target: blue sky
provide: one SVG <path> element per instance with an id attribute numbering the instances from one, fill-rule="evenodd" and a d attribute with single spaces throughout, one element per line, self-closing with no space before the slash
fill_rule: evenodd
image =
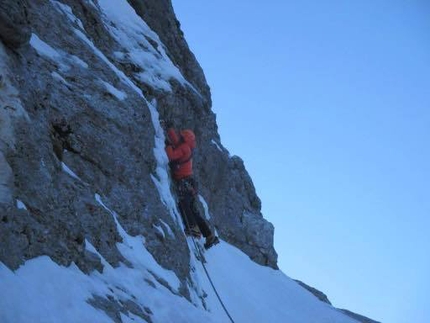
<path id="1" fill-rule="evenodd" d="M 325 292 L 335 306 L 349 309 L 387 323 L 425 323 L 430 316 L 428 293 L 430 284 L 430 3 L 424 0 L 332 1 L 220 1 L 173 0 L 174 7 L 189 44 L 203 68 L 212 91 L 213 109 L 216 114 L 222 142 L 231 153 L 242 157 L 262 200 L 264 216 L 275 225 L 275 246 L 279 254 L 279 265 L 284 272 Z"/>

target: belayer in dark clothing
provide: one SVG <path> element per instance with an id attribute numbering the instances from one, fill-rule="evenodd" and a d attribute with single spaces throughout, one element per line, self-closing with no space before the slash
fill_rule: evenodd
<path id="1" fill-rule="evenodd" d="M 206 238 L 205 247 L 207 249 L 218 243 L 219 239 L 212 232 L 206 220 L 201 215 L 197 207 L 197 184 L 193 177 L 192 164 L 193 150 L 196 145 L 195 134 L 190 130 L 183 130 L 178 134 L 175 129 L 169 128 L 167 132 L 166 147 L 165 149 L 168 157 L 172 176 L 175 181 L 178 198 L 178 204 L 186 226 L 185 233 L 199 238 L 202 234 Z"/>

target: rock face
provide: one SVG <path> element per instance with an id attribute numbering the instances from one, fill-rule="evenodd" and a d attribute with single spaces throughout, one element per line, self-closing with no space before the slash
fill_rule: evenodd
<path id="1" fill-rule="evenodd" d="M 0 0 L 0 38 L 4 44 L 8 45 L 12 48 L 17 48 L 27 43 L 30 39 L 31 31 L 27 18 L 27 2 L 24 0 L 11 1 L 9 0 Z"/>
<path id="2" fill-rule="evenodd" d="M 175 272 L 184 284 L 190 277 L 190 254 L 177 211 L 168 207 L 171 194 L 164 191 L 168 178 L 160 120 L 171 120 L 179 127 L 193 129 L 197 135 L 198 147 L 195 158 L 195 175 L 199 183 L 201 197 L 221 238 L 240 248 L 259 264 L 277 268 L 277 256 L 273 246 L 274 227 L 262 217 L 260 203 L 251 180 L 240 157 L 231 157 L 220 141 L 214 114 L 211 110 L 210 92 L 202 70 L 187 45 L 169 0 L 131 0 L 124 7 L 131 21 L 123 26 L 110 0 L 94 1 L 51 0 L 23 1 L 0 0 L 0 246 L 0 261 L 11 269 L 16 269 L 27 260 L 45 254 L 62 266 L 74 262 L 85 273 L 104 270 L 100 257 L 86 248 L 89 243 L 114 267 L 126 262 L 115 245 L 121 240 L 113 214 L 129 235 L 144 235 L 146 247 L 161 266 Z M 106 305 L 107 300 L 94 299 L 94 305 L 115 312 L 116 304 Z M 186 297 L 190 297 L 184 287 L 181 292 Z M 161 227 L 170 234 L 160 234 Z"/>

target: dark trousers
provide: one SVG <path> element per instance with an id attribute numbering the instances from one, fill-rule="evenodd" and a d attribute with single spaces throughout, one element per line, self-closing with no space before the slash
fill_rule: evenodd
<path id="1" fill-rule="evenodd" d="M 177 191 L 179 202 L 178 202 L 180 211 L 184 222 L 186 227 L 191 228 L 197 225 L 201 232 L 204 237 L 208 237 L 212 234 L 211 230 L 207 222 L 201 215 L 197 207 L 197 186 L 195 180 L 191 177 L 190 177 L 176 181 L 177 187 Z"/>

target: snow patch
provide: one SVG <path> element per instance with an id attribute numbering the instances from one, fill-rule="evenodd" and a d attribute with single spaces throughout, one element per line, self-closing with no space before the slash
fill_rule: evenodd
<path id="1" fill-rule="evenodd" d="M 157 89 L 167 91 L 171 91 L 170 79 L 175 79 L 183 85 L 189 86 L 198 93 L 195 89 L 183 76 L 179 70 L 173 63 L 168 56 L 161 41 L 156 33 L 152 31 L 148 25 L 137 14 L 128 2 L 124 0 L 99 0 L 98 3 L 104 14 L 103 17 L 106 27 L 117 41 L 120 44 L 125 48 L 125 52 L 117 52 L 116 57 L 121 60 L 131 62 L 140 67 L 142 70 L 134 75 L 140 81 Z"/>
<path id="2" fill-rule="evenodd" d="M 198 196 L 199 200 L 202 205 L 204 209 L 204 214 L 206 219 L 209 220 L 210 220 L 211 217 L 209 211 L 208 205 L 206 201 L 205 200 L 202 195 L 199 194 Z"/>
<path id="3" fill-rule="evenodd" d="M 53 60 L 57 60 L 61 58 L 61 56 L 58 51 L 40 39 L 37 35 L 33 33 L 30 40 L 30 44 L 40 55 L 44 56 Z"/>
<path id="4" fill-rule="evenodd" d="M 111 70 L 119 77 L 122 82 L 129 86 L 137 93 L 142 97 L 144 97 L 140 89 L 121 71 L 100 51 L 88 37 L 84 34 L 85 30 L 82 24 L 78 18 L 73 14 L 72 10 L 69 6 L 64 4 L 58 5 L 56 4 L 56 8 L 61 12 L 66 15 L 67 18 L 72 21 L 79 21 L 82 30 L 72 27 L 72 29 L 76 36 L 88 46 L 94 53 L 98 57 L 105 63 L 106 63 Z M 58 3 L 57 1 L 52 0 L 53 3 Z"/>
<path id="5" fill-rule="evenodd" d="M 174 237 L 174 235 L 169 225 L 162 220 L 160 219 L 159 218 L 159 222 L 163 225 L 169 236 Z"/>
<path id="6" fill-rule="evenodd" d="M 71 86 L 70 85 L 61 75 L 54 71 L 52 73 L 51 71 L 51 76 L 56 80 L 62 83 L 67 86 Z"/>
<path id="7" fill-rule="evenodd" d="M 17 199 L 16 202 L 16 206 L 18 209 L 22 209 L 27 210 L 27 207 L 26 206 L 21 200 Z"/>
<path id="8" fill-rule="evenodd" d="M 203 197 L 203 196 L 199 194 L 198 196 L 199 200 L 203 207 L 204 211 L 204 215 L 206 219 L 206 220 L 210 221 L 211 217 L 209 210 L 208 204 L 207 203 Z M 217 236 L 219 236 L 218 232 L 215 227 L 214 230 L 214 234 Z"/>
<path id="9" fill-rule="evenodd" d="M 83 22 L 74 15 L 71 7 L 60 2 L 59 1 L 51 0 L 51 3 L 58 9 L 65 14 L 70 21 L 76 25 L 81 29 L 84 30 Z"/>
<path id="10" fill-rule="evenodd" d="M 85 34 L 80 31 L 76 29 L 74 29 L 75 34 L 86 44 L 92 49 L 96 56 L 100 58 L 103 62 L 105 62 L 108 66 L 119 78 L 123 83 L 131 87 L 137 94 L 143 98 L 144 98 L 142 92 L 128 77 L 113 64 L 110 61 L 93 43 Z"/>
<path id="11" fill-rule="evenodd" d="M 74 55 L 69 55 L 69 59 L 75 63 L 75 65 L 77 65 L 81 66 L 81 67 L 86 69 L 88 68 L 88 64 L 78 57 Z"/>
<path id="12" fill-rule="evenodd" d="M 54 48 L 42 40 L 35 34 L 33 33 L 30 40 L 30 45 L 37 51 L 39 55 L 43 56 L 51 60 L 56 64 L 58 64 L 60 71 L 65 72 L 69 71 L 71 69 L 71 65 L 76 65 L 80 66 L 84 68 L 88 68 L 88 64 L 87 64 L 82 60 L 76 56 L 66 53 L 61 50 Z"/>
<path id="13" fill-rule="evenodd" d="M 211 142 L 211 143 L 215 145 L 219 151 L 223 152 L 223 150 L 220 146 L 216 141 L 212 139 Z"/>
<path id="14" fill-rule="evenodd" d="M 63 162 L 61 163 L 62 169 L 62 170 L 72 177 L 82 182 L 83 182 L 67 165 Z"/>
<path id="15" fill-rule="evenodd" d="M 153 227 L 154 228 L 160 233 L 164 240 L 166 238 L 165 233 L 163 229 L 162 227 L 161 229 L 161 227 L 154 224 Z"/>

